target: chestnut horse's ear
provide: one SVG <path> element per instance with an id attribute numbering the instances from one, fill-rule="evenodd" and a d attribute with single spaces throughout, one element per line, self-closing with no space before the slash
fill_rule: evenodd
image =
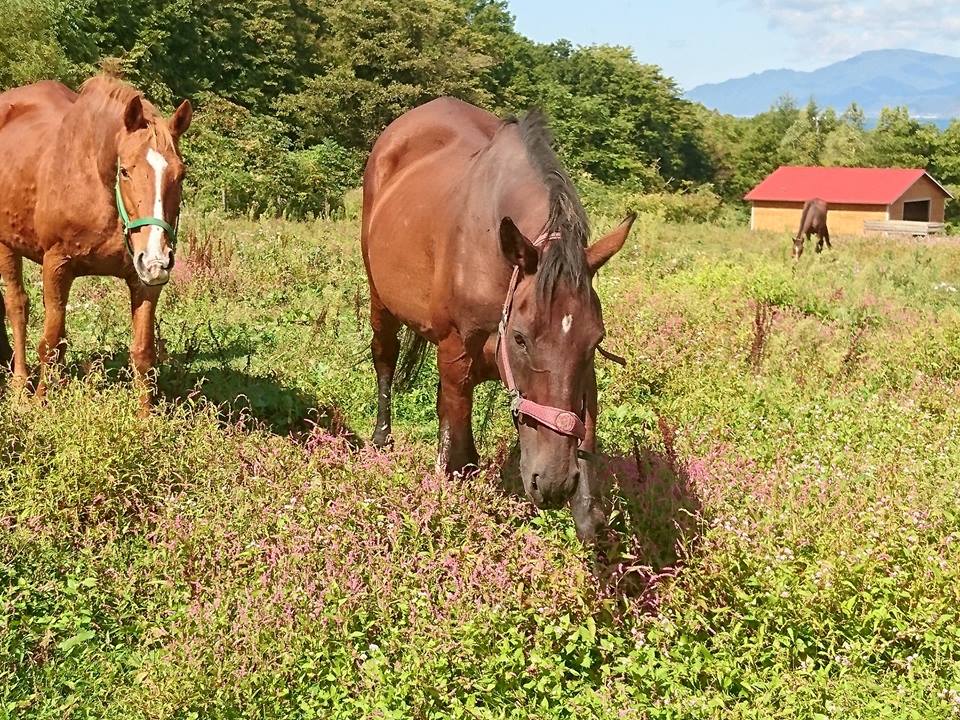
<path id="1" fill-rule="evenodd" d="M 636 213 L 630 213 L 622 223 L 609 233 L 595 242 L 586 249 L 587 261 L 591 274 L 595 273 L 614 255 L 622 248 L 636 217 Z"/>
<path id="2" fill-rule="evenodd" d="M 501 222 L 499 231 L 501 250 L 510 264 L 519 266 L 524 274 L 531 275 L 536 272 L 539 256 L 537 249 L 519 230 L 510 217 L 504 217 Z"/>
<path id="3" fill-rule="evenodd" d="M 134 132 L 147 127 L 147 122 L 145 117 L 141 99 L 138 94 L 129 100 L 124 113 L 124 120 L 125 126 L 128 132 Z"/>
<path id="4" fill-rule="evenodd" d="M 189 128 L 192 121 L 193 111 L 192 106 L 189 100 L 184 100 L 171 117 L 168 123 L 170 131 L 174 138 L 180 138 Z"/>

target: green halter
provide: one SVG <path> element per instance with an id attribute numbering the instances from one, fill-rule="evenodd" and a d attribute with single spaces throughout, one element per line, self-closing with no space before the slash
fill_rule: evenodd
<path id="1" fill-rule="evenodd" d="M 132 259 L 134 252 L 130 240 L 130 235 L 133 230 L 147 226 L 154 226 L 159 227 L 166 231 L 171 247 L 175 248 L 177 240 L 177 228 L 160 218 L 152 217 L 147 217 L 131 220 L 124 205 L 120 188 L 120 163 L 118 158 L 115 192 L 117 209 L 123 225 L 124 241 L 128 252 Z"/>

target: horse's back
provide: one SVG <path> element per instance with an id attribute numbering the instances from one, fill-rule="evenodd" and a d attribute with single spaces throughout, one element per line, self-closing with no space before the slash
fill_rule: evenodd
<path id="1" fill-rule="evenodd" d="M 502 123 L 496 116 L 462 101 L 451 98 L 441 98 L 409 111 L 393 122 L 377 140 L 365 169 L 363 194 L 362 249 L 372 289 L 395 316 L 429 335 L 432 300 L 437 267 L 437 256 L 453 230 L 458 204 L 454 198 L 469 169 L 472 158 L 489 143 Z"/>
<path id="2" fill-rule="evenodd" d="M 35 159 L 54 144 L 57 132 L 65 115 L 76 100 L 77 95 L 64 85 L 53 81 L 44 81 L 35 84 L 12 89 L 0 94 L 0 155 L 6 161 L 1 164 L 8 172 L 0 171 L 0 183 L 12 181 L 11 172 L 15 173 L 21 170 L 36 170 Z"/>
<path id="3" fill-rule="evenodd" d="M 814 198 L 809 201 L 810 207 L 810 214 L 812 227 L 815 232 L 823 232 L 826 227 L 826 221 L 828 209 L 828 205 L 826 201 L 820 198 Z"/>
<path id="4" fill-rule="evenodd" d="M 10 89 L 0 94 L 0 132 L 8 131 L 16 125 L 28 125 L 35 128 L 38 124 L 57 124 L 69 107 L 75 102 L 77 94 L 62 84 L 54 81 L 43 81 L 31 85 Z"/>
<path id="5" fill-rule="evenodd" d="M 441 157 L 459 154 L 464 160 L 486 145 L 494 135 L 501 121 L 490 113 L 455 98 L 442 97 L 411 110 L 398 118 L 385 129 L 375 144 L 367 164 L 363 185 L 374 194 L 399 174 L 418 164 L 438 161 Z"/>
<path id="6" fill-rule="evenodd" d="M 49 151 L 56 146 L 57 138 L 63 119 L 75 102 L 77 95 L 64 85 L 53 81 L 44 81 L 35 84 L 12 89 L 0 94 L 0 167 L 0 206 L 6 211 L 0 214 L 0 242 L 7 244 L 16 252 L 37 260 L 39 252 L 33 238 L 35 227 L 34 211 L 39 185 L 40 172 Z"/>
<path id="7" fill-rule="evenodd" d="M 826 226 L 826 219 L 828 207 L 827 202 L 817 196 L 806 201 L 802 210 L 800 227 L 798 231 L 798 238 L 802 233 L 813 232 L 821 232 Z"/>

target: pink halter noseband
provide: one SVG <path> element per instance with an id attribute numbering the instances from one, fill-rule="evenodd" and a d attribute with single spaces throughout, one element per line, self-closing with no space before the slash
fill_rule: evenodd
<path id="1" fill-rule="evenodd" d="M 560 434 L 576 438 L 582 443 L 585 438 L 586 430 L 583 420 L 574 412 L 536 403 L 523 397 L 517 388 L 510 364 L 505 337 L 506 330 L 519 277 L 520 267 L 515 265 L 504 304 L 498 331 L 497 353 L 499 357 L 504 381 L 512 397 L 511 409 L 516 419 L 526 417 Z M 550 241 L 560 239 L 560 233 L 543 232 L 532 244 L 537 248 Z"/>

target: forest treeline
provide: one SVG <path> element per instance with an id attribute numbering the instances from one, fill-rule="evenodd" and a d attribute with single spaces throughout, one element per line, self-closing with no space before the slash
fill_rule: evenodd
<path id="1" fill-rule="evenodd" d="M 693 202 L 666 203 L 675 215 L 717 213 L 722 201 L 735 201 L 780 163 L 927 167 L 946 184 L 960 184 L 960 121 L 942 131 L 911 118 L 906 108 L 887 108 L 871 130 L 856 104 L 841 114 L 784 98 L 767 112 L 753 118 L 725 116 L 683 99 L 676 83 L 657 66 L 641 63 L 629 48 L 606 46 L 576 47 L 564 40 L 539 44 L 518 33 L 504 0 L 159 0 L 0 0 L 0 89 L 54 77 L 74 87 L 102 68 L 123 75 L 163 108 L 190 97 L 199 112 L 184 147 L 190 166 L 188 196 L 194 207 L 254 215 L 279 214 L 294 217 L 331 213 L 341 204 L 344 191 L 357 185 L 364 157 L 380 131 L 403 111 L 442 94 L 454 95 L 505 116 L 539 106 L 549 115 L 563 160 L 581 184 L 642 196 L 693 198 Z"/>

